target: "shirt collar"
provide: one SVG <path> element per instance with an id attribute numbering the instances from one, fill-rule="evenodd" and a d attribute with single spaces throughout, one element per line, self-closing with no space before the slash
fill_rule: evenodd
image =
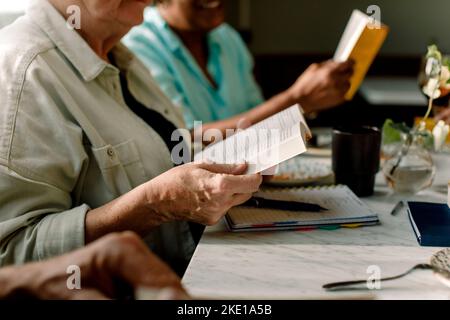
<path id="1" fill-rule="evenodd" d="M 184 45 L 178 36 L 173 32 L 168 24 L 162 17 L 157 8 L 153 6 L 146 8 L 144 15 L 145 21 L 150 23 L 154 25 L 158 30 L 160 35 L 164 40 L 167 46 L 172 52 L 181 51 Z M 207 36 L 207 40 L 210 48 L 220 49 L 220 43 L 217 38 L 217 30 L 220 29 L 220 25 L 219 27 L 211 31 Z"/>
<path id="2" fill-rule="evenodd" d="M 74 67 L 81 75 L 85 81 L 90 81 L 96 78 L 106 67 L 114 67 L 103 60 L 96 54 L 82 37 L 74 30 L 67 27 L 65 19 L 47 0 L 33 0 L 26 11 L 26 15 L 44 31 L 49 38 L 71 63 Z"/>
<path id="3" fill-rule="evenodd" d="M 153 6 L 146 8 L 144 15 L 145 22 L 153 24 L 158 30 L 160 35 L 163 39 L 169 49 L 173 52 L 180 50 L 183 46 L 179 38 L 170 28 L 166 21 L 162 17 L 159 12 L 157 8 Z"/>
<path id="4" fill-rule="evenodd" d="M 135 57 L 133 53 L 124 45 L 122 43 L 118 43 L 112 50 L 112 52 L 111 52 L 114 57 L 115 63 L 118 69 L 123 72 L 127 73 L 135 59 Z"/>

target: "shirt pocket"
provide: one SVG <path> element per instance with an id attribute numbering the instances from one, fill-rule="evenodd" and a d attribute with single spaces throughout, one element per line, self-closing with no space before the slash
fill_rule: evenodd
<path id="1" fill-rule="evenodd" d="M 96 160 L 105 182 L 109 190 L 113 195 L 118 196 L 127 192 L 148 180 L 138 149 L 134 140 L 129 140 L 116 145 L 108 145 L 98 148 L 92 148 L 93 154 Z"/>

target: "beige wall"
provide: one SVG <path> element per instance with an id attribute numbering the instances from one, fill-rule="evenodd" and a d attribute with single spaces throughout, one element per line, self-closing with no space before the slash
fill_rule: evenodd
<path id="1" fill-rule="evenodd" d="M 444 51 L 450 52 L 450 0 L 347 0 L 343 1 L 331 0 L 229 0 L 231 12 L 230 21 L 235 25 L 242 21 L 249 20 L 253 35 L 253 41 L 250 48 L 256 53 L 332 53 L 338 43 L 340 36 L 351 13 L 352 9 L 356 8 L 365 11 L 368 5 L 375 4 L 381 7 L 381 20 L 391 27 L 391 32 L 386 42 L 382 52 L 386 54 L 415 55 L 423 53 L 428 43 L 437 42 Z M 239 1 L 248 1 L 250 5 L 250 14 L 239 17 Z"/>

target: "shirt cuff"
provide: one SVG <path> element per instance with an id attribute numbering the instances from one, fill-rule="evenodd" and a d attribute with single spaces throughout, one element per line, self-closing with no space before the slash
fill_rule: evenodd
<path id="1" fill-rule="evenodd" d="M 36 248 L 39 260 L 43 260 L 52 257 L 61 255 L 79 248 L 85 246 L 85 219 L 86 213 L 91 209 L 85 204 L 64 212 L 51 214 L 48 215 L 39 222 L 38 228 L 38 232 L 36 240 Z"/>

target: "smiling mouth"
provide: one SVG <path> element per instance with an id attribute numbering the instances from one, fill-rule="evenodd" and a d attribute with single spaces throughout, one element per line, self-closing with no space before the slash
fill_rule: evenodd
<path id="1" fill-rule="evenodd" d="M 222 5 L 222 1 L 220 0 L 213 1 L 209 1 L 205 0 L 206 1 L 199 1 L 198 6 L 203 9 L 214 9 L 219 7 Z"/>

